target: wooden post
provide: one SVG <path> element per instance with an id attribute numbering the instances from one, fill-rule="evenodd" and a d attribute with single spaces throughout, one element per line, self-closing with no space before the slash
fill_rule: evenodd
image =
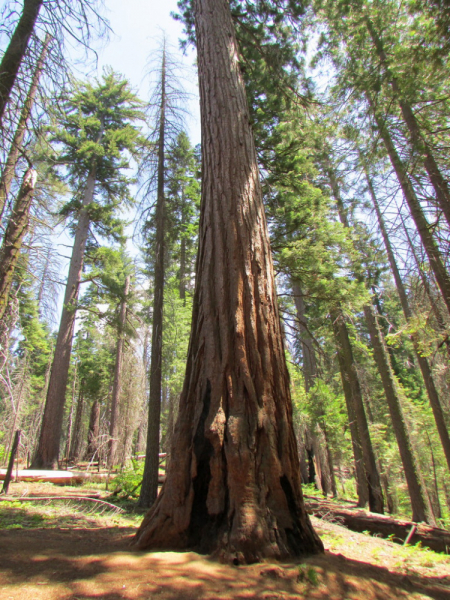
<path id="1" fill-rule="evenodd" d="M 20 439 L 21 430 L 16 430 L 14 440 L 10 455 L 8 467 L 4 482 L 3 484 L 2 493 L 7 494 L 13 470 L 15 457 L 17 452 Z"/>

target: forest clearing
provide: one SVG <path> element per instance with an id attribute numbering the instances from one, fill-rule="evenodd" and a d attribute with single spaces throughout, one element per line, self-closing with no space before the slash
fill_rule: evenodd
<path id="1" fill-rule="evenodd" d="M 443 0 L 127 0 L 0 0 L 0 481 L 0 598 L 134 599 L 143 598 L 450 598 L 450 3 Z"/>
<path id="2" fill-rule="evenodd" d="M 49 484 L 12 483 L 12 494 L 0 506 L 0 600 L 21 600 L 26 597 L 39 600 L 148 600 L 156 598 L 164 600 L 232 600 L 236 599 L 275 600 L 325 599 L 336 600 L 378 600 L 402 598 L 447 600 L 450 596 L 450 556 L 413 546 L 404 546 L 368 534 L 356 533 L 326 518 L 311 518 L 325 546 L 325 554 L 287 562 L 264 562 L 248 566 L 236 566 L 219 563 L 196 553 L 157 552 L 153 553 L 139 552 L 129 546 L 143 514 L 127 507 L 122 514 L 101 513 L 87 504 L 69 500 L 74 495 L 101 497 L 112 501 L 107 491 L 99 492 L 99 487 L 62 487 Z M 26 503 L 20 500 L 23 495 L 66 496 L 67 502 Z"/>

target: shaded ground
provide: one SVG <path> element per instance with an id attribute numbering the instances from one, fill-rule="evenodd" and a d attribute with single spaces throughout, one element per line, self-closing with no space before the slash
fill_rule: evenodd
<path id="1" fill-rule="evenodd" d="M 450 600 L 450 557 L 412 547 L 404 548 L 388 541 L 349 531 L 339 525 L 316 519 L 314 524 L 326 545 L 326 555 L 311 557 L 297 563 L 279 565 L 263 564 L 241 567 L 218 564 L 194 553 L 143 553 L 133 551 L 129 545 L 139 517 L 107 514 L 100 515 L 90 507 L 67 501 L 58 506 L 23 503 L 0 503 L 0 600 L 232 600 L 236 599 L 293 600 L 304 598 L 322 600 L 372 600 L 433 598 Z M 28 492 L 61 495 L 76 491 L 45 486 L 44 490 L 34 487 Z M 16 483 L 12 493 L 22 493 Z"/>

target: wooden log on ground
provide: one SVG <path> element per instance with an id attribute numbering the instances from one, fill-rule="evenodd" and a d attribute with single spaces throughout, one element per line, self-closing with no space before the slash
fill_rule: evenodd
<path id="1" fill-rule="evenodd" d="M 308 513 L 312 515 L 344 526 L 353 531 L 360 532 L 367 532 L 385 538 L 392 536 L 393 541 L 403 544 L 411 532 L 412 534 L 408 542 L 411 546 L 420 541 L 423 546 L 438 552 L 450 553 L 450 531 L 429 526 L 424 523 L 416 523 L 403 519 L 397 519 L 391 516 L 377 514 L 361 509 L 344 507 L 329 501 L 305 497 L 305 504 Z M 416 530 L 412 531 L 415 524 Z"/>

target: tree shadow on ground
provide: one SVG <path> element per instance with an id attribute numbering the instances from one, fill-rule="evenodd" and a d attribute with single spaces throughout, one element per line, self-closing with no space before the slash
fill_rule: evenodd
<path id="1" fill-rule="evenodd" d="M 310 557 L 298 562 L 274 565 L 262 564 L 238 567 L 218 563 L 194 553 L 161 552 L 157 553 L 134 552 L 130 546 L 134 530 L 130 528 L 75 529 L 0 531 L 0 600 L 245 600 L 298 600 L 302 598 L 322 600 L 405 600 L 411 598 L 432 598 L 436 600 L 450 600 L 450 581 L 446 578 L 431 577 L 393 573 L 387 569 L 331 553 Z M 299 581 L 299 566 L 308 576 Z"/>

